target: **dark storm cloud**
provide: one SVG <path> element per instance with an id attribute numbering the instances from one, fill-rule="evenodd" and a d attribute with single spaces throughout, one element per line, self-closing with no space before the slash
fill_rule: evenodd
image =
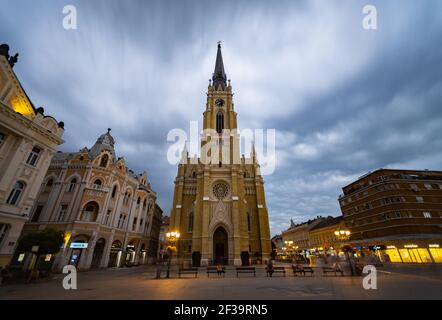
<path id="1" fill-rule="evenodd" d="M 320 215 L 339 215 L 337 199 L 341 187 L 368 171 L 381 167 L 441 169 L 442 81 L 442 25 L 440 1 L 286 1 L 222 1 L 141 1 L 69 1 L 77 7 L 79 27 L 74 32 L 62 29 L 62 9 L 67 1 L 18 1 L 3 3 L 0 15 L 0 41 L 9 43 L 13 52 L 21 52 L 15 70 L 36 105 L 44 105 L 47 113 L 66 123 L 64 151 L 93 145 L 96 138 L 110 126 L 117 141 L 117 151 L 137 173 L 147 169 L 153 188 L 158 192 L 160 204 L 166 213 L 170 211 L 176 167 L 168 164 L 166 159 L 168 130 L 175 128 L 188 130 L 189 120 L 201 120 L 205 102 L 205 91 L 214 65 L 216 42 L 222 39 L 225 68 L 235 91 L 235 105 L 241 128 L 275 128 L 277 132 L 277 164 L 275 174 L 265 177 L 272 234 L 279 232 L 288 226 L 291 217 L 298 222 Z M 378 12 L 378 31 L 366 31 L 361 27 L 362 7 L 368 3 L 376 5 Z"/>

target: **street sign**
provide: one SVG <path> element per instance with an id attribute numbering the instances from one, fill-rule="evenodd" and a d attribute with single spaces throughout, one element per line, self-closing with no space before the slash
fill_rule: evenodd
<path id="1" fill-rule="evenodd" d="M 78 242 L 73 242 L 70 244 L 70 248 L 77 249 L 86 249 L 88 247 L 88 243 Z"/>

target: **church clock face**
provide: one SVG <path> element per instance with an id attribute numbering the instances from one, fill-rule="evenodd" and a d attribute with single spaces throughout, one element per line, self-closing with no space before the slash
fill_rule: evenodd
<path id="1" fill-rule="evenodd" d="M 216 106 L 220 107 L 224 106 L 224 100 L 219 98 L 215 101 Z"/>

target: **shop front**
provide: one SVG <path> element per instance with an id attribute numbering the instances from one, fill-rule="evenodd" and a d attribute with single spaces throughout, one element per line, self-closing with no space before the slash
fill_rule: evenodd
<path id="1" fill-rule="evenodd" d="M 86 241 L 82 240 L 78 240 L 78 241 L 71 242 L 69 247 L 71 250 L 71 252 L 69 260 L 69 264 L 74 266 L 74 267 L 78 268 L 80 260 L 83 254 L 83 251 L 88 248 L 88 244 Z"/>
<path id="2" fill-rule="evenodd" d="M 134 264 L 135 262 L 136 251 L 135 244 L 129 243 L 126 248 L 125 255 L 124 263 L 126 266 L 130 266 Z"/>
<path id="3" fill-rule="evenodd" d="M 430 263 L 442 263 L 442 249 L 440 248 L 440 244 L 428 244 L 427 246 L 410 243 L 411 244 L 397 245 L 388 245 L 385 254 L 389 257 L 389 262 L 396 263 L 417 263 L 421 264 Z"/>
<path id="4" fill-rule="evenodd" d="M 421 264 L 442 263 L 442 250 L 440 242 L 416 240 L 415 241 L 393 240 L 389 240 L 384 243 L 378 244 L 369 243 L 368 245 L 353 245 L 353 249 L 358 257 L 375 256 L 382 262 L 393 263 L 416 263 Z"/>
<path id="5" fill-rule="evenodd" d="M 121 241 L 117 240 L 115 240 L 112 244 L 109 258 L 108 267 L 119 267 L 121 259 L 122 253 L 122 245 Z"/>

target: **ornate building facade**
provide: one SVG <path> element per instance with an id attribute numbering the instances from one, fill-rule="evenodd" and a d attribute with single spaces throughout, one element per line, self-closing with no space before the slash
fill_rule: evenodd
<path id="1" fill-rule="evenodd" d="M 22 86 L 13 69 L 14 65 L 17 61 L 18 53 L 14 56 L 9 56 L 9 46 L 3 43 L 0 47 L 0 267 L 7 265 L 10 261 L 17 244 L 18 239 L 22 231 L 23 226 L 30 216 L 32 206 L 37 195 L 39 188 L 58 145 L 63 143 L 62 136 L 64 131 L 62 122 L 58 122 L 53 118 L 44 114 L 44 108 L 35 108 Z"/>
<path id="2" fill-rule="evenodd" d="M 202 153 L 200 158 L 191 158 L 184 152 L 182 161 L 178 167 L 174 195 L 170 226 L 171 231 L 177 231 L 181 234 L 177 248 L 178 260 L 185 262 L 192 262 L 193 265 L 219 263 L 239 265 L 246 257 L 268 260 L 271 250 L 271 243 L 267 208 L 265 198 L 264 183 L 254 149 L 250 158 L 240 157 L 239 136 L 234 132 L 237 128 L 237 114 L 234 109 L 232 88 L 225 74 L 220 44 L 218 47 L 215 70 L 208 88 L 206 109 L 203 115 L 203 129 L 210 130 L 213 134 L 201 138 L 202 151 L 207 144 L 222 146 L 227 148 L 219 148 L 219 152 Z M 207 161 L 207 156 L 211 156 L 211 161 Z"/>
<path id="3" fill-rule="evenodd" d="M 52 267 L 57 270 L 70 263 L 80 269 L 115 267 L 125 265 L 144 264 L 156 258 L 162 211 L 156 203 L 157 195 L 151 188 L 145 172 L 137 175 L 128 169 L 123 158 L 117 158 L 114 148 L 115 141 L 109 131 L 101 135 L 91 149 L 83 148 L 79 152 L 65 153 L 59 152 L 55 154 L 40 188 L 38 199 L 35 203 L 30 221 L 25 225 L 24 232 L 49 228 L 61 230 L 65 233 L 65 242 L 62 250 L 57 254 Z"/>

